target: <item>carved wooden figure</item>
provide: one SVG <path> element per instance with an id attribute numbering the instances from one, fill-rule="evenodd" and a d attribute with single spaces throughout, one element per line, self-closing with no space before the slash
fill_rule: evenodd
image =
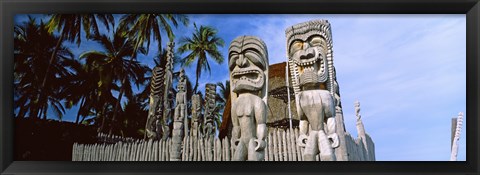
<path id="1" fill-rule="evenodd" d="M 325 20 L 314 20 L 289 27 L 286 31 L 287 43 L 287 55 L 289 59 L 289 63 L 292 76 L 292 83 L 294 87 L 296 102 L 297 112 L 300 119 L 300 135 L 298 141 L 298 145 L 306 147 L 302 158 L 307 161 L 313 161 L 319 153 L 321 161 L 335 161 L 336 159 L 333 149 L 339 146 L 339 138 L 336 133 L 335 114 L 336 99 L 334 98 L 335 90 L 335 83 L 332 50 L 332 44 L 330 24 Z"/>
<path id="2" fill-rule="evenodd" d="M 192 97 L 192 126 L 191 128 L 193 137 L 196 139 L 198 135 L 198 132 L 201 113 L 201 102 L 200 95 L 196 94 L 195 93 Z"/>
<path id="3" fill-rule="evenodd" d="M 159 121 L 158 126 L 162 125 L 163 134 L 162 139 L 167 139 L 170 133 L 170 130 L 168 124 L 172 114 L 171 110 L 172 102 L 170 95 L 172 94 L 171 90 L 172 86 L 172 81 L 173 73 L 172 75 L 173 61 L 173 55 L 174 57 L 173 51 L 175 43 L 174 42 L 170 42 L 168 43 L 167 56 L 167 62 L 165 71 L 164 76 L 164 85 L 163 108 L 163 121 Z"/>
<path id="4" fill-rule="evenodd" d="M 216 105 L 216 84 L 208 83 L 204 86 L 206 87 L 205 92 L 205 109 L 204 120 L 205 118 L 204 125 L 204 136 L 206 136 L 207 140 L 209 139 L 213 139 L 215 134 L 214 118 L 214 114 Z"/>
<path id="5" fill-rule="evenodd" d="M 462 128 L 463 122 L 463 114 L 461 111 L 458 115 L 457 123 L 456 127 L 455 134 L 452 146 L 451 155 L 450 161 L 457 161 L 458 149 L 460 136 Z"/>
<path id="6" fill-rule="evenodd" d="M 152 71 L 153 75 L 151 81 L 150 87 L 151 91 L 149 98 L 149 113 L 148 113 L 146 125 L 145 130 L 145 139 L 152 139 L 156 140 L 160 138 L 160 128 L 158 128 L 157 123 L 161 120 L 162 110 L 163 106 L 161 102 L 161 96 L 162 98 L 164 92 L 163 85 L 163 69 L 157 66 L 155 67 L 154 67 Z"/>
<path id="7" fill-rule="evenodd" d="M 186 95 L 186 81 L 183 68 L 180 71 L 180 79 L 177 85 L 178 91 L 176 95 L 176 105 L 174 113 L 174 123 L 172 135 L 172 143 L 173 145 L 170 160 L 173 161 L 180 161 L 181 159 L 181 155 L 182 141 L 184 134 L 184 118 L 185 118 L 187 114 L 186 107 L 187 100 Z"/>
<path id="8" fill-rule="evenodd" d="M 232 104 L 231 117 L 233 126 L 232 137 L 232 145 L 235 149 L 232 160 L 241 161 L 247 160 L 252 161 L 259 161 L 264 160 L 266 143 L 267 130 L 266 125 L 268 86 L 268 59 L 267 48 L 264 42 L 257 37 L 249 36 L 241 36 L 232 41 L 229 48 L 229 59 L 230 81 L 232 84 L 231 93 Z"/>

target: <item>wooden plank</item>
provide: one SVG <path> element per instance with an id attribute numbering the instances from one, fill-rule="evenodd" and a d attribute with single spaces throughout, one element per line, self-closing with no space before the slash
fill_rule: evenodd
<path id="1" fill-rule="evenodd" d="M 188 138 L 189 142 L 189 155 L 187 160 L 189 161 L 193 161 L 194 152 L 193 141 L 192 135 L 191 133 L 193 132 L 191 129 L 190 134 Z"/>
<path id="2" fill-rule="evenodd" d="M 300 146 L 297 144 L 296 144 L 297 154 L 297 160 L 299 161 L 303 161 L 303 152 L 301 150 Z M 299 137 L 299 129 L 297 128 L 295 128 L 294 132 L 295 134 L 295 143 L 297 143 L 297 141 L 296 139 L 300 138 Z"/>
<path id="3" fill-rule="evenodd" d="M 273 150 L 274 159 L 275 161 L 279 161 L 278 148 L 278 143 L 277 139 L 276 132 L 277 129 L 274 129 L 271 134 L 272 134 L 273 142 L 273 148 L 274 152 Z"/>
<path id="4" fill-rule="evenodd" d="M 167 150 L 166 154 L 167 158 L 166 156 L 166 161 L 170 161 L 170 154 L 168 153 L 172 152 L 172 147 L 171 149 L 172 145 L 172 140 L 171 138 L 167 138 L 167 145 L 166 143 L 167 147 L 166 150 Z"/>
<path id="5" fill-rule="evenodd" d="M 268 144 L 268 135 L 266 139 L 265 138 L 266 143 L 266 147 L 264 149 L 264 161 L 268 161 L 269 159 L 268 151 L 269 153 Z"/>
<path id="6" fill-rule="evenodd" d="M 200 138 L 202 139 L 199 139 L 200 146 L 199 149 L 200 147 L 201 157 L 201 161 L 206 161 L 205 151 L 204 138 Z"/>
<path id="7" fill-rule="evenodd" d="M 283 152 L 283 148 L 282 145 L 283 147 L 282 143 L 283 144 L 281 136 L 280 129 L 277 129 L 276 133 L 278 148 L 278 153 L 279 161 L 284 161 Z"/>
<path id="8" fill-rule="evenodd" d="M 227 138 L 229 137 L 225 137 L 226 139 L 226 148 L 225 146 L 226 152 L 226 161 L 231 161 L 232 154 L 231 150 L 230 139 Z"/>
<path id="9" fill-rule="evenodd" d="M 291 161 L 297 161 L 297 157 L 296 144 L 295 139 L 296 141 L 294 134 L 294 130 L 292 129 L 290 129 L 290 133 L 291 147 L 293 160 Z"/>
<path id="10" fill-rule="evenodd" d="M 286 139 L 285 141 L 287 142 L 286 146 L 287 144 L 287 149 L 288 161 L 292 161 L 293 160 L 293 156 L 292 155 L 293 151 L 291 145 L 292 141 L 291 143 L 290 136 L 290 129 L 287 129 L 286 133 L 285 135 Z"/>
<path id="11" fill-rule="evenodd" d="M 282 129 L 281 131 L 281 135 L 282 143 L 283 153 L 284 161 L 288 161 L 289 160 L 288 158 L 288 154 L 287 145 L 286 134 L 285 130 Z"/>
<path id="12" fill-rule="evenodd" d="M 217 155 L 217 161 L 221 161 L 222 159 L 222 147 L 221 142 L 219 138 L 215 139 L 216 141 L 217 149 L 216 147 Z"/>

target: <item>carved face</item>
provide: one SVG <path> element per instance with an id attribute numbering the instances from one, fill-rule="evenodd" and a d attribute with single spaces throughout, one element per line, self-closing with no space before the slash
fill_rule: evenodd
<path id="1" fill-rule="evenodd" d="M 257 92 L 261 90 L 265 82 L 265 76 L 264 72 L 266 69 L 266 63 L 267 55 L 266 47 L 264 43 L 258 39 L 254 37 L 239 37 L 232 41 L 229 51 L 229 70 L 230 70 L 233 92 L 237 93 L 246 92 Z"/>
<path id="2" fill-rule="evenodd" d="M 181 82 L 179 82 L 177 86 L 179 92 L 185 92 L 185 83 Z"/>
<path id="3" fill-rule="evenodd" d="M 290 58 L 293 62 L 298 68 L 300 86 L 315 85 L 321 84 L 326 82 L 328 76 L 326 54 L 326 40 L 322 36 L 314 35 L 305 40 L 298 39 L 294 40 L 290 43 L 288 53 Z"/>

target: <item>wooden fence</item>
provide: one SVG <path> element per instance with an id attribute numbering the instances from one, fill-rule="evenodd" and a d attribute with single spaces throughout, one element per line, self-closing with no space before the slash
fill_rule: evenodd
<path id="1" fill-rule="evenodd" d="M 134 142 L 119 142 L 111 144 L 105 143 L 88 145 L 74 143 L 73 147 L 72 156 L 72 161 L 170 161 L 171 147 L 172 143 L 171 139 L 154 141 L 150 140 L 146 141 L 142 140 L 138 140 Z M 234 148 L 230 145 L 230 140 L 226 137 L 223 139 L 217 139 L 195 138 L 192 136 L 188 136 L 183 139 L 182 148 L 182 161 L 229 161 L 233 158 Z M 299 129 L 271 129 L 266 140 L 267 144 L 265 151 L 265 161 L 302 161 L 303 149 L 298 146 L 296 141 L 299 136 Z M 319 160 L 318 155 L 316 160 Z"/>
<path id="2" fill-rule="evenodd" d="M 97 134 L 97 142 L 100 143 L 104 143 L 111 144 L 119 142 L 137 142 L 141 141 L 141 140 L 134 138 L 128 137 L 124 137 L 112 135 L 104 134 L 105 133 L 101 133 Z"/>

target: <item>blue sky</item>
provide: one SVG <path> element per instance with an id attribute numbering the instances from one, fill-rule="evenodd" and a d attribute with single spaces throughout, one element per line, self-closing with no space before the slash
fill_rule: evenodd
<path id="1" fill-rule="evenodd" d="M 466 157 L 466 121 L 468 117 L 466 110 L 466 26 L 465 15 L 333 15 L 197 15 L 189 15 L 191 22 L 195 22 L 197 26 L 206 25 L 216 28 L 220 37 L 225 40 L 225 45 L 220 52 L 226 57 L 229 44 L 235 37 L 242 35 L 253 35 L 262 38 L 267 45 L 270 64 L 286 61 L 285 30 L 288 26 L 314 19 L 327 19 L 332 25 L 334 62 L 337 72 L 337 78 L 340 88 L 346 129 L 354 136 L 358 135 L 355 126 L 354 100 L 360 100 L 362 118 L 367 132 L 374 140 L 377 160 L 394 161 L 445 161 L 450 159 L 450 140 L 451 118 L 456 117 L 459 112 L 465 112 L 464 125 L 461 136 L 458 159 L 464 161 Z M 211 74 L 204 72 L 199 82 L 199 88 L 203 90 L 207 82 L 224 82 L 228 77 L 228 68 L 226 60 L 222 65 L 211 62 Z M 190 36 L 193 30 L 193 24 L 188 27 L 181 26 L 176 30 L 177 40 L 182 37 Z M 78 48 L 74 44 L 72 49 L 76 55 L 86 50 L 95 49 L 96 43 L 85 42 Z M 139 57 L 139 60 L 153 68 L 154 63 L 152 59 L 157 51 L 150 51 L 149 55 Z M 195 64 L 185 70 L 187 74 L 194 82 L 195 72 Z M 74 115 L 66 115 L 65 120 L 74 120 Z M 22 21 L 26 16 L 17 16 L 15 21 Z M 150 48 L 156 48 L 158 43 L 153 42 Z M 69 112 L 77 113 L 75 109 Z"/>

